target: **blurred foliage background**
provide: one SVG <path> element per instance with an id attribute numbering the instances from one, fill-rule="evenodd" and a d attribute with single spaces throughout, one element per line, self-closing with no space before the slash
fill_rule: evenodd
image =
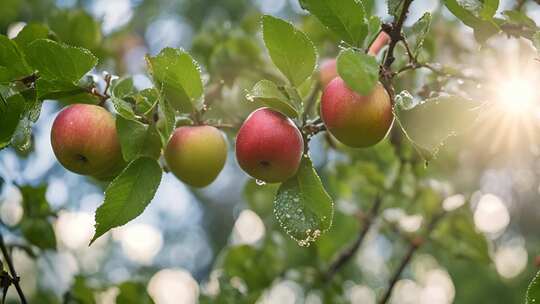
<path id="1" fill-rule="evenodd" d="M 507 107 L 486 115 L 461 136 L 451 138 L 427 167 L 412 145 L 403 139 L 397 147 L 388 140 L 370 149 L 331 148 L 336 143 L 321 133 L 310 143 L 313 161 L 336 205 L 333 229 L 310 248 L 300 247 L 283 233 L 272 216 L 273 185 L 258 185 L 239 170 L 232 152 L 235 132 L 228 132 L 231 152 L 225 169 L 214 184 L 202 190 L 190 189 L 167 173 L 153 202 L 138 219 L 104 236 L 89 248 L 88 243 L 93 233 L 93 213 L 102 201 L 105 184 L 70 173 L 57 164 L 50 146 L 49 133 L 54 116 L 66 101 L 46 101 L 26 149 L 9 148 L 0 152 L 0 228 L 12 251 L 22 284 L 32 303 L 251 303 L 374 303 L 409 247 L 407 236 L 415 236 L 437 211 L 464 208 L 434 231 L 428 243 L 419 250 L 397 284 L 391 303 L 522 303 L 528 282 L 536 271 L 540 249 L 540 217 L 539 104 L 530 110 L 533 122 L 507 115 Z M 269 14 L 295 22 L 316 44 L 321 58 L 335 57 L 341 43 L 294 0 L 3 0 L 0 6 L 0 33 L 14 38 L 25 24 L 46 23 L 60 40 L 90 49 L 101 60 L 93 73 L 100 79 L 105 71 L 115 75 L 132 75 L 137 89 L 151 86 L 145 67 L 144 54 L 157 54 L 164 46 L 187 49 L 201 65 L 214 103 L 209 115 L 226 123 L 237 124 L 260 104 L 247 101 L 245 94 L 259 79 L 281 78 L 270 62 L 260 38 L 260 15 Z M 444 92 L 484 101 L 497 99 L 497 88 L 513 75 L 537 75 L 540 68 L 534 48 L 525 40 L 496 36 L 480 49 L 471 30 L 463 25 L 435 0 L 414 1 L 406 30 L 426 12 L 433 14 L 433 23 L 420 55 L 426 61 L 437 62 L 466 76 L 447 79 L 421 69 L 398 77 L 396 93 L 408 89 L 416 103 L 433 96 L 431 92 Z M 362 247 L 349 264 L 329 282 L 321 282 L 320 275 L 339 252 L 355 239 L 364 218 L 377 194 L 384 198 L 382 216 L 373 224 Z M 453 109 L 427 111 L 421 117 L 411 113 L 407 121 L 428 120 L 434 125 L 443 124 Z M 365 1 L 370 12 L 391 21 L 383 1 Z M 526 0 L 521 9 L 540 25 L 540 4 Z M 516 7 L 516 1 L 501 1 L 499 12 Z M 416 130 L 427 138 L 439 130 L 432 128 Z M 397 66 L 407 60 L 403 48 L 399 48 Z M 10 289 L 7 303 L 17 303 L 16 293 Z"/>

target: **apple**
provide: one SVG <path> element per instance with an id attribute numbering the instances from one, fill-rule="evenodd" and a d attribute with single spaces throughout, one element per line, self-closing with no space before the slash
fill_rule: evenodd
<path id="1" fill-rule="evenodd" d="M 321 99 L 321 117 L 329 132 L 337 139 L 344 144 L 351 147 L 368 147 L 374 145 L 383 139 L 388 132 L 394 120 L 391 101 L 389 96 L 386 90 L 381 83 L 377 83 L 372 92 L 368 96 L 363 96 L 351 90 L 346 84 L 342 78 L 336 77 L 324 90 Z"/>
<path id="2" fill-rule="evenodd" d="M 96 105 L 84 104 L 74 104 L 63 109 L 54 120 L 51 132 L 51 144 L 55 155 L 59 162 L 68 170 L 79 174 L 93 176 L 100 179 L 109 179 L 118 174 L 125 164 L 122 157 L 120 144 L 117 135 L 115 120 L 111 114 L 104 108 Z"/>
<path id="3" fill-rule="evenodd" d="M 184 183 L 194 187 L 204 187 L 212 183 L 216 178 L 224 167 L 227 156 L 227 143 L 223 134 L 216 127 L 205 125 L 199 126 L 184 126 L 176 129 L 173 134 L 165 150 L 164 154 L 167 165 L 173 174 Z"/>
<path id="4" fill-rule="evenodd" d="M 325 59 L 327 60 L 323 60 L 320 66 L 319 75 L 319 80 L 323 88 L 331 82 L 334 78 L 338 76 L 337 67 L 337 60 L 335 59 Z"/>
<path id="5" fill-rule="evenodd" d="M 390 36 L 385 32 L 380 32 L 379 34 L 368 49 L 368 54 L 374 56 L 376 56 L 384 46 L 386 46 L 390 41 Z"/>
<path id="6" fill-rule="evenodd" d="M 268 108 L 260 108 L 251 113 L 247 118 L 241 127 L 238 133 L 236 143 L 236 157 L 241 168 L 247 173 L 258 180 L 270 183 L 282 182 L 294 176 L 299 167 L 304 149 L 304 141 L 300 132 L 292 120 L 280 113 Z"/>

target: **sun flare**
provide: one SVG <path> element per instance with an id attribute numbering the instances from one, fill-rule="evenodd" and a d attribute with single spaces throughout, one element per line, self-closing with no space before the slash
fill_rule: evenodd
<path id="1" fill-rule="evenodd" d="M 486 85 L 487 91 L 487 102 L 486 109 L 480 119 L 479 137 L 490 142 L 487 146 L 489 152 L 493 153 L 526 149 L 536 154 L 540 152 L 540 141 L 537 134 L 540 128 L 540 91 L 538 87 L 540 83 L 540 75 L 537 70 L 525 69 L 521 71 L 503 71 L 493 77 Z"/>

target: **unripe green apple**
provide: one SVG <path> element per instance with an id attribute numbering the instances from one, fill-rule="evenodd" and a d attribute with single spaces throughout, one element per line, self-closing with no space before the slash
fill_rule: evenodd
<path id="1" fill-rule="evenodd" d="M 337 67 L 337 63 L 336 59 L 327 59 L 323 61 L 322 60 L 319 71 L 319 80 L 323 88 L 331 82 L 334 78 L 338 76 Z"/>
<path id="2" fill-rule="evenodd" d="M 107 110 L 102 107 L 96 105 L 82 104 L 75 104 L 66 108 L 60 112 L 54 121 L 51 132 L 51 142 L 54 153 L 59 162 L 67 169 L 78 174 L 94 176 L 100 179 L 108 179 L 115 176 L 122 168 L 125 164 L 122 157 L 120 144 L 117 136 L 117 132 L 114 118 Z"/>
<path id="3" fill-rule="evenodd" d="M 342 78 L 336 77 L 324 90 L 321 99 L 321 116 L 325 125 L 331 134 L 337 139 L 344 144 L 351 147 L 368 147 L 374 145 L 383 139 L 389 131 L 394 119 L 392 110 L 392 106 L 389 95 L 381 83 L 377 83 L 372 92 L 368 96 L 363 96 L 353 91 L 347 86 Z"/>
<path id="4" fill-rule="evenodd" d="M 236 157 L 241 168 L 250 175 L 259 180 L 270 183 L 282 182 L 295 175 L 299 167 L 303 152 L 304 146 L 304 142 L 300 132 L 291 119 L 280 113 L 268 108 L 260 108 L 250 114 L 241 127 L 238 133 L 236 143 Z"/>
<path id="5" fill-rule="evenodd" d="M 214 181 L 224 167 L 227 156 L 227 143 L 223 134 L 216 127 L 203 125 L 204 126 L 184 126 L 176 129 L 173 134 L 165 150 L 164 156 L 171 172 L 178 178 L 185 183 L 191 186 L 198 187 L 205 187 Z"/>

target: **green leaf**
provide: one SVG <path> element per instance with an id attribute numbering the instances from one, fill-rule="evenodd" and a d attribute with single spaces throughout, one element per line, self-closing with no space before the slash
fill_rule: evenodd
<path id="1" fill-rule="evenodd" d="M 114 107 L 118 114 L 119 115 L 124 118 L 130 120 L 135 120 L 136 118 L 132 105 L 128 102 L 120 98 L 115 97 L 111 97 L 111 101 Z"/>
<path id="2" fill-rule="evenodd" d="M 164 48 L 157 56 L 153 57 L 147 56 L 148 69 L 158 90 L 162 91 L 165 97 L 175 109 L 179 110 L 185 113 L 190 113 L 193 109 L 197 100 L 200 99 L 203 93 L 203 85 L 200 73 L 200 69 L 198 65 L 188 53 L 178 49 L 168 48 Z"/>
<path id="3" fill-rule="evenodd" d="M 300 0 L 302 7 L 314 15 L 327 27 L 339 36 L 339 38 L 353 46 L 360 47 L 368 32 L 365 9 L 360 1 L 352 0 L 341 0 L 337 1 L 319 0 Z"/>
<path id="4" fill-rule="evenodd" d="M 426 100 L 409 111 L 400 111 L 398 117 L 406 132 L 415 144 L 429 151 L 435 155 L 450 137 L 459 135 L 471 129 L 476 121 L 479 114 L 480 104 L 462 97 L 449 95 L 437 97 Z"/>
<path id="5" fill-rule="evenodd" d="M 374 57 L 361 52 L 357 52 L 352 49 L 347 49 L 340 52 L 337 61 L 337 66 L 338 72 L 341 77 L 350 88 L 360 94 L 365 96 L 371 93 L 378 81 L 379 69 L 379 65 Z"/>
<path id="6" fill-rule="evenodd" d="M 136 91 L 133 84 L 133 79 L 130 77 L 124 77 L 126 78 L 122 78 L 116 79 L 112 81 L 110 90 L 111 92 L 111 96 L 118 98 L 123 98 L 132 94 L 136 93 Z"/>
<path id="7" fill-rule="evenodd" d="M 145 156 L 157 159 L 161 153 L 161 141 L 160 136 L 155 126 L 156 125 L 147 125 L 135 120 L 129 120 L 122 117 L 117 117 L 116 122 L 118 133 L 124 159 L 129 162 L 141 156 Z"/>
<path id="8" fill-rule="evenodd" d="M 30 218 L 25 216 L 20 224 L 20 228 L 23 235 L 26 240 L 33 245 L 43 250 L 56 250 L 56 239 L 54 231 L 52 226 L 50 222 L 45 218 Z"/>
<path id="9" fill-rule="evenodd" d="M 154 303 L 146 291 L 146 285 L 136 282 L 124 282 L 118 286 L 119 292 L 115 302 L 117 304 L 129 304 L 133 303 L 144 304 L 152 304 Z"/>
<path id="10" fill-rule="evenodd" d="M 39 71 L 40 77 L 46 80 L 62 82 L 75 84 L 77 82 L 97 64 L 97 58 L 87 50 L 82 48 L 70 46 L 65 44 L 46 39 L 38 39 L 29 45 L 26 53 L 29 64 L 35 69 Z"/>
<path id="11" fill-rule="evenodd" d="M 164 147 L 167 144 L 172 133 L 175 127 L 175 123 L 176 123 L 174 110 L 170 104 L 165 99 L 160 97 L 158 100 L 158 120 L 156 124 L 159 133 Z"/>
<path id="12" fill-rule="evenodd" d="M 468 259 L 487 264 L 491 261 L 489 254 L 487 241 L 483 234 L 476 231 L 472 215 L 469 206 L 465 205 L 449 214 L 440 222 L 431 235 L 437 246 L 447 253 L 454 257 Z"/>
<path id="13" fill-rule="evenodd" d="M 13 135 L 18 125 L 20 120 L 23 116 L 25 109 L 25 101 L 22 95 L 18 94 L 5 98 L 0 94 L 1 99 L 0 102 L 0 149 L 5 148 L 11 141 Z"/>
<path id="14" fill-rule="evenodd" d="M 499 6 L 499 0 L 477 0 L 473 2 L 477 2 L 480 6 L 481 4 L 481 8 L 479 12 L 480 17 L 485 20 L 491 20 L 497 11 Z"/>
<path id="15" fill-rule="evenodd" d="M 311 76 L 315 68 L 317 60 L 317 53 L 315 47 L 310 39 L 302 32 L 297 29 L 291 24 L 281 19 L 266 15 L 262 17 L 263 31 L 263 37 L 266 47 L 273 62 L 278 68 L 287 78 L 293 86 L 300 86 L 307 78 Z"/>
<path id="16" fill-rule="evenodd" d="M 284 114 L 292 118 L 298 117 L 299 114 L 295 104 L 288 98 L 283 93 L 275 83 L 271 81 L 267 80 L 262 80 L 255 84 L 255 85 L 250 93 L 249 93 L 247 98 L 250 100 L 254 100 L 259 101 L 274 109 L 279 111 Z"/>
<path id="17" fill-rule="evenodd" d="M 531 282 L 527 290 L 526 299 L 526 304 L 538 304 L 540 301 L 540 272 L 538 272 L 535 277 Z"/>
<path id="18" fill-rule="evenodd" d="M 417 36 L 416 39 L 416 44 L 412 53 L 416 56 L 421 49 L 423 45 L 423 43 L 426 37 L 429 32 L 431 25 L 432 17 L 430 13 L 426 12 L 412 27 L 412 32 Z"/>
<path id="19" fill-rule="evenodd" d="M 0 82 L 7 82 L 30 75 L 32 72 L 25 60 L 23 55 L 19 49 L 16 43 L 4 35 L 0 35 Z"/>
<path id="20" fill-rule="evenodd" d="M 93 50 L 97 49 L 101 44 L 102 36 L 99 23 L 89 14 L 82 9 L 76 10 L 61 10 L 57 11 L 50 16 L 48 22 L 51 29 L 60 39 L 62 41 L 70 45 L 77 46 Z"/>
<path id="21" fill-rule="evenodd" d="M 466 25 L 474 29 L 476 39 L 482 43 L 499 31 L 497 24 L 492 19 L 492 14 L 490 18 L 485 18 L 490 15 L 493 10 L 494 2 L 497 2 L 498 7 L 498 0 L 485 0 L 486 6 L 482 5 L 479 0 L 472 0 L 472 3 L 468 3 L 468 5 L 462 5 L 460 1 L 456 0 L 444 0 L 444 3 L 448 10 L 464 23 Z"/>
<path id="22" fill-rule="evenodd" d="M 159 94 L 155 88 L 149 88 L 143 90 L 136 94 L 130 96 L 130 98 L 134 100 L 135 104 L 135 111 L 141 114 L 148 115 L 155 107 L 159 102 L 160 99 L 162 99 Z"/>
<path id="23" fill-rule="evenodd" d="M 405 0 L 387 0 L 387 6 L 388 14 L 394 17 L 394 18 L 398 18 L 398 17 L 401 13 L 404 1 Z"/>
<path id="24" fill-rule="evenodd" d="M 506 18 L 506 21 L 511 24 L 527 27 L 534 29 L 538 28 L 534 20 L 529 17 L 523 12 L 515 10 L 508 10 L 503 12 L 503 14 Z"/>
<path id="25" fill-rule="evenodd" d="M 48 80 L 43 78 L 39 78 L 36 82 L 36 93 L 39 100 L 51 99 L 56 100 L 60 99 L 67 98 L 80 94 L 87 94 L 87 92 L 82 88 L 78 86 L 73 83 L 62 80 Z M 79 98 L 76 102 L 81 102 Z"/>
<path id="26" fill-rule="evenodd" d="M 49 30 L 47 26 L 42 24 L 36 23 L 30 23 L 25 26 L 13 40 L 16 42 L 21 49 L 25 50 L 31 42 L 40 39 L 46 39 L 49 34 Z"/>
<path id="27" fill-rule="evenodd" d="M 110 183 L 105 192 L 105 198 L 103 204 L 97 209 L 95 217 L 96 223 L 96 229 L 95 234 L 90 244 L 112 228 L 124 225 L 142 213 L 154 196 L 160 183 L 162 175 L 162 171 L 157 161 L 154 159 L 143 157 L 132 162 Z"/>
<path id="28" fill-rule="evenodd" d="M 295 240 L 302 246 L 308 246 L 331 227 L 333 215 L 333 201 L 324 188 L 319 177 L 313 167 L 311 161 L 308 157 L 303 157 L 300 167 L 296 175 L 282 184 L 279 189 L 274 201 L 274 213 L 281 227 Z"/>

